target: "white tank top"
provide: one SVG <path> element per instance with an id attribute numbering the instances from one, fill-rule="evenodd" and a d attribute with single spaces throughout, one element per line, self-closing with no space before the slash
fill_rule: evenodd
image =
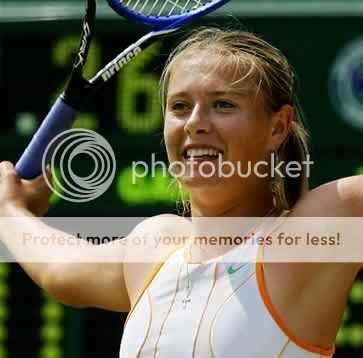
<path id="1" fill-rule="evenodd" d="M 218 257 L 201 264 L 186 264 L 183 247 L 172 253 L 164 264 L 160 264 L 151 274 L 142 293 L 129 315 L 125 325 L 120 351 L 120 358 L 140 357 L 145 358 L 190 358 L 194 357 L 207 358 L 241 357 L 246 358 L 296 358 L 333 357 L 334 347 L 328 350 L 307 344 L 292 334 L 273 306 L 265 288 L 263 273 L 263 264 L 256 259 L 257 255 L 261 255 L 261 247 L 254 238 Z M 190 302 L 185 303 L 188 281 L 192 286 Z"/>

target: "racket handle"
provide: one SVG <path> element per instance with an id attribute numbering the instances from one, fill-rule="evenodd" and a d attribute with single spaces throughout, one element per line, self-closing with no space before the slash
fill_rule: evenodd
<path id="1" fill-rule="evenodd" d="M 79 112 L 68 105 L 64 101 L 61 97 L 59 97 L 44 120 L 19 160 L 16 164 L 16 171 L 19 178 L 27 179 L 31 179 L 41 174 L 42 170 L 42 161 L 44 153 L 48 145 L 57 135 L 70 128 L 74 121 L 76 116 Z M 47 165 L 49 161 L 47 159 L 51 158 L 52 153 L 51 149 L 55 149 L 56 145 L 52 145 L 47 154 L 46 163 Z"/>

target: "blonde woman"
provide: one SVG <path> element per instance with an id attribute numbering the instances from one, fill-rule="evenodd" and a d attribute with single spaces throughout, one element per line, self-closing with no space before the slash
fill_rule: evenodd
<path id="1" fill-rule="evenodd" d="M 247 164 L 270 163 L 273 155 L 277 161 L 304 163 L 307 158 L 306 135 L 296 97 L 293 71 L 280 51 L 252 33 L 208 28 L 196 32 L 178 46 L 172 54 L 163 73 L 161 85 L 165 120 L 164 137 L 170 163 L 180 162 L 187 168 L 184 173 L 178 172 L 178 183 L 190 192 L 191 226 L 182 219 L 172 216 L 150 218 L 138 225 L 130 236 L 152 232 L 156 235 L 178 235 L 179 229 L 189 230 L 189 239 L 185 247 L 161 252 L 150 252 L 154 257 L 154 263 L 62 263 L 35 264 L 23 262 L 23 251 L 16 242 L 24 230 L 45 235 L 54 230 L 34 218 L 46 211 L 49 193 L 41 177 L 31 182 L 23 182 L 16 177 L 13 165 L 7 162 L 0 163 L 1 185 L 0 205 L 2 220 L 0 237 L 34 281 L 65 304 L 82 307 L 96 307 L 123 312 L 131 311 L 126 324 L 119 357 L 280 357 L 295 358 L 333 356 L 334 343 L 351 286 L 362 265 L 357 263 L 336 264 L 280 263 L 264 262 L 260 247 L 250 240 L 241 245 L 219 247 L 208 243 L 202 245 L 194 240 L 198 231 L 198 218 L 239 218 L 260 217 L 259 228 L 245 227 L 244 235 L 251 231 L 268 233 L 274 220 L 285 217 L 324 217 L 363 216 L 363 180 L 361 176 L 340 179 L 309 191 L 305 166 L 299 176 L 270 177 L 268 165 L 258 165 L 260 176 L 253 172 L 243 178 L 238 174 L 227 177 L 208 172 L 208 177 L 199 170 L 207 160 L 217 166 L 219 157 L 246 172 Z M 80 242 L 78 248 L 63 246 L 60 250 L 82 259 L 99 255 L 115 255 L 115 249 L 109 245 L 95 247 Z M 53 247 L 34 250 L 34 255 L 47 255 L 50 263 L 56 254 Z M 21 224 L 15 227 L 4 217 L 17 217 Z M 245 259 L 259 256 L 260 261 L 237 265 Z M 116 254 L 121 256 L 125 253 L 120 249 Z M 341 229 L 337 222 L 335 230 Z"/>

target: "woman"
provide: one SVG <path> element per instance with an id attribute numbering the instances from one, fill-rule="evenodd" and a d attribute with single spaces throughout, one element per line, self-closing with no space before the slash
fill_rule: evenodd
<path id="1" fill-rule="evenodd" d="M 280 217 L 307 217 L 363 216 L 363 177 L 351 177 L 329 183 L 309 192 L 305 170 L 297 177 L 269 176 L 271 156 L 279 161 L 304 163 L 307 155 L 306 137 L 295 95 L 293 74 L 284 56 L 276 49 L 255 35 L 245 32 L 224 31 L 212 28 L 199 31 L 183 42 L 170 57 L 162 78 L 165 122 L 164 136 L 170 164 L 179 161 L 179 169 L 173 169 L 181 186 L 187 187 L 190 194 L 190 207 L 193 218 L 191 228 L 183 219 L 172 216 L 149 218 L 136 227 L 130 236 L 153 232 L 154 236 L 177 235 L 182 230 L 188 230 L 190 239 L 184 248 L 150 253 L 157 263 L 89 264 L 21 264 L 34 281 L 64 303 L 76 306 L 98 307 L 122 312 L 131 310 L 125 328 L 120 357 L 299 357 L 333 356 L 334 343 L 350 288 L 362 265 L 355 263 L 339 264 L 313 263 L 275 263 L 264 260 L 269 250 L 267 245 L 263 256 L 261 246 L 254 240 L 245 240 L 243 245 L 232 247 L 197 242 L 196 237 L 220 230 L 219 223 L 207 218 L 229 219 L 234 218 L 260 217 L 258 228 L 246 225 L 240 234 L 271 233 L 277 222 L 282 231 L 289 233 L 289 227 Z M 46 234 L 53 230 L 32 217 L 45 209 L 49 193 L 43 181 L 24 182 L 17 180 L 12 163 L 0 163 L 1 185 L 0 208 L 2 217 L 21 217 L 21 225 L 13 226 L 7 218 L 2 219 L 1 238 L 18 260 L 22 262 L 23 252 L 13 240 L 25 230 Z M 75 254 L 74 247 L 61 247 L 62 251 L 72 253 L 74 259 L 114 253 L 114 249 L 108 245 L 93 247 L 83 243 Z M 241 169 L 239 173 L 229 176 L 219 159 Z M 55 256 L 54 248 L 40 248 L 50 262 Z M 44 193 L 43 200 L 32 206 L 40 192 Z M 258 255 L 260 259 L 256 264 L 247 262 Z M 223 172 L 212 172 L 212 165 Z M 329 301 L 322 299 L 332 291 Z M 249 166 L 260 170 L 248 172 Z M 121 248 L 117 255 L 125 255 Z M 240 172 L 249 174 L 241 178 Z"/>

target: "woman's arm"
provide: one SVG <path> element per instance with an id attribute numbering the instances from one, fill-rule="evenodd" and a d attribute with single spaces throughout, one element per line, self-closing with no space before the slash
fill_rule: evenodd
<path id="1" fill-rule="evenodd" d="M 34 233 L 41 237 L 66 237 L 70 235 L 46 225 L 40 220 L 32 215 L 29 211 L 12 206 L 8 206 L 1 211 L 4 216 L 0 218 L 0 236 L 1 240 L 26 272 L 36 284 L 48 291 L 53 297 L 64 304 L 79 307 L 96 307 L 116 311 L 121 311 L 125 312 L 129 310 L 129 301 L 123 273 L 123 256 L 126 248 L 121 245 L 112 245 L 112 243 L 103 245 L 93 245 L 84 240 L 72 237 L 72 243 L 67 245 L 67 241 L 57 244 L 56 240 L 50 245 L 23 244 L 23 233 Z M 33 262 L 29 262 L 30 257 Z"/>
<path id="2" fill-rule="evenodd" d="M 116 245 L 112 243 L 100 245 L 93 245 L 84 240 L 72 236 L 70 240 L 62 241 L 54 240 L 51 245 L 25 244 L 23 238 L 24 232 L 41 237 L 69 237 L 70 235 L 49 226 L 36 217 L 33 213 L 43 213 L 47 210 L 50 193 L 43 179 L 39 177 L 33 181 L 22 181 L 17 178 L 14 167 L 11 163 L 0 163 L 0 239 L 34 282 L 46 290 L 59 301 L 65 304 L 80 307 L 95 307 L 115 311 L 125 312 L 129 310 L 131 302 L 135 300 L 144 283 L 145 279 L 153 268 L 178 246 L 173 244 L 163 245 L 159 241 L 157 246 L 154 239 L 168 236 L 181 235 L 189 229 L 189 223 L 183 219 L 173 215 L 165 215 L 148 218 L 137 225 L 124 240 L 126 244 Z M 147 244 L 142 246 L 132 245 L 132 237 L 150 237 Z"/>
<path id="3" fill-rule="evenodd" d="M 363 175 L 358 175 L 356 176 L 347 177 L 332 181 L 320 186 L 306 194 L 300 201 L 294 211 L 300 217 L 358 217 L 363 216 Z"/>
<path id="4" fill-rule="evenodd" d="M 50 245 L 38 245 L 24 242 L 24 233 L 28 233 L 43 237 L 66 237 L 70 235 L 48 226 L 33 214 L 41 215 L 48 209 L 51 192 L 41 176 L 31 181 L 24 181 L 17 178 L 14 167 L 11 163 L 3 162 L 0 166 L 0 239 L 34 282 L 46 290 L 58 300 L 65 304 L 76 306 L 98 307 L 118 311 L 127 311 L 129 307 L 129 301 L 123 274 L 123 257 L 125 249 L 121 244 L 116 247 L 112 244 L 100 245 L 93 245 L 84 240 L 72 237 L 72 244 L 55 241 Z M 102 258 L 109 258 L 110 262 L 102 262 Z"/>
<path id="5" fill-rule="evenodd" d="M 356 175 L 358 176 L 347 177 L 332 181 L 322 185 L 309 192 L 303 196 L 292 211 L 290 218 L 299 217 L 306 218 L 306 226 L 311 230 L 311 234 L 320 233 L 329 228 L 329 230 L 326 234 L 340 233 L 342 242 L 338 245 L 331 246 L 327 246 L 327 253 L 337 255 L 338 258 L 337 263 L 344 257 L 345 266 L 349 275 L 353 273 L 355 275 L 363 266 L 363 260 L 357 260 L 357 253 L 363 257 L 363 243 L 362 239 L 363 223 L 361 219 L 363 216 L 363 175 Z M 354 258 L 351 262 L 347 259 L 347 255 Z"/>

